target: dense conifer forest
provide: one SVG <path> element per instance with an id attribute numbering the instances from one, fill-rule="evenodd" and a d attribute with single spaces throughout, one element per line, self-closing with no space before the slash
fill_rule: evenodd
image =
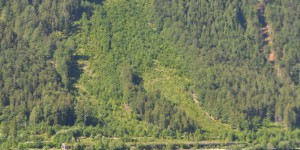
<path id="1" fill-rule="evenodd" d="M 62 144 L 75 149 L 178 149 L 207 148 L 213 147 L 235 149 L 245 148 L 254 149 L 288 149 L 300 147 L 300 0 L 294 0 L 110 0 L 0 0 L 0 149 L 40 149 L 61 148 Z"/>

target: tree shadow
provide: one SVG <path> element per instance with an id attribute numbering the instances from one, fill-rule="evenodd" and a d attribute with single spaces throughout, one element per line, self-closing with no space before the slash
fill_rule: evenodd
<path id="1" fill-rule="evenodd" d="M 101 4 L 105 1 L 103 0 L 88 0 L 88 2 L 96 4 Z"/>
<path id="2" fill-rule="evenodd" d="M 263 4 L 259 4 L 257 12 L 257 16 L 258 16 L 259 23 L 261 23 L 263 27 L 267 25 L 265 15 L 265 6 Z"/>
<path id="3" fill-rule="evenodd" d="M 247 24 L 245 16 L 241 8 L 239 6 L 237 13 L 237 18 L 240 24 L 245 31 L 247 27 Z"/>
<path id="4" fill-rule="evenodd" d="M 69 65 L 69 73 L 68 71 L 70 81 L 70 85 L 69 89 L 70 91 L 74 91 L 78 90 L 74 87 L 74 84 L 76 84 L 80 78 L 81 76 L 84 72 L 83 67 L 85 66 L 81 64 L 80 65 L 79 61 L 87 61 L 89 60 L 89 56 L 83 55 L 75 55 L 72 60 L 70 64 Z"/>
<path id="5" fill-rule="evenodd" d="M 137 75 L 134 74 L 132 77 L 132 80 L 135 85 L 140 85 L 142 83 L 143 79 Z"/>

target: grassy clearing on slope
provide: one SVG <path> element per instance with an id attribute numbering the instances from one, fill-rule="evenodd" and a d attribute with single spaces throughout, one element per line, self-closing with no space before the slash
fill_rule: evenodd
<path id="1" fill-rule="evenodd" d="M 162 96 L 172 103 L 175 103 L 179 109 L 181 109 L 186 112 L 189 117 L 193 120 L 197 122 L 203 129 L 211 134 L 216 136 L 231 130 L 229 125 L 224 124 L 219 121 L 211 119 L 210 117 L 206 115 L 207 113 L 203 108 L 198 106 L 193 100 L 192 94 L 188 91 L 188 87 L 190 83 L 190 80 L 184 77 L 177 75 L 175 69 L 171 69 L 160 65 L 158 61 L 156 61 L 156 68 L 150 72 L 144 74 L 143 78 L 144 80 L 144 86 L 147 92 L 151 92 L 160 91 Z"/>

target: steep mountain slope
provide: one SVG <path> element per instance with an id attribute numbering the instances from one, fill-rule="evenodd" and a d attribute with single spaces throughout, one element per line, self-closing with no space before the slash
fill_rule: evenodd
<path id="1" fill-rule="evenodd" d="M 168 129 L 169 134 L 194 132 L 197 130 L 201 130 L 210 134 L 222 134 L 230 128 L 205 116 L 204 110 L 195 105 L 188 89 L 190 82 L 187 78 L 180 74 L 171 66 L 162 66 L 161 63 L 174 62 L 169 65 L 180 65 L 182 59 L 180 55 L 174 56 L 170 52 L 173 48 L 169 43 L 164 41 L 163 37 L 151 26 L 150 18 L 145 9 L 151 8 L 151 4 L 145 1 L 121 3 L 117 1 L 104 2 L 104 7 L 100 7 L 99 11 L 96 11 L 90 22 L 89 34 L 84 35 L 86 31 L 78 34 L 81 40 L 78 46 L 83 55 L 89 57 L 88 68 L 82 76 L 79 87 L 84 87 L 85 91 L 96 98 L 92 101 L 99 101 L 103 105 L 109 105 L 111 102 L 113 106 L 124 112 L 128 111 L 133 114 L 137 114 L 138 119 L 148 122 L 161 130 Z M 113 112 L 104 117 L 108 119 L 113 118 Z M 87 20 L 81 20 L 82 24 L 87 24 Z M 78 99 L 80 105 L 82 104 L 84 99 Z M 122 15 L 114 13 L 121 13 L 126 11 L 127 14 Z M 101 111 L 97 113 L 107 113 L 108 110 Z M 94 117 L 101 120 L 96 113 Z M 120 136 L 124 133 L 114 133 Z M 179 60 L 171 60 L 175 57 Z M 90 124 L 89 120 L 84 123 Z M 131 131 L 135 129 L 126 129 Z M 110 124 L 111 128 L 114 125 Z M 126 128 L 120 129 L 125 130 Z"/>
<path id="2" fill-rule="evenodd" d="M 299 10 L 300 2 L 296 0 L 286 1 L 279 0 L 269 1 L 230 0 L 226 1 L 188 0 L 114 0 L 98 1 L 94 0 L 36 1 L 17 0 L 13 1 L 0 0 L 0 148 L 8 149 L 17 147 L 21 149 L 25 148 L 60 147 L 62 143 L 70 144 L 75 149 L 91 148 L 95 149 L 122 148 L 147 142 L 151 148 L 171 140 L 175 142 L 192 144 L 188 141 L 213 140 L 218 143 L 226 141 L 239 141 L 258 144 L 264 148 L 278 147 L 283 148 L 293 148 L 299 138 L 300 116 L 299 90 L 300 59 L 299 46 L 300 31 Z"/>

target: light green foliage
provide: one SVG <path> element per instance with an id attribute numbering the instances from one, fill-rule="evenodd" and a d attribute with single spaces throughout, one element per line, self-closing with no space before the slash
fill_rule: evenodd
<path id="1" fill-rule="evenodd" d="M 150 72 L 146 72 L 142 77 L 144 81 L 144 87 L 147 92 L 151 93 L 155 93 L 159 92 L 164 98 L 172 103 L 179 103 L 179 101 L 183 101 L 189 99 L 191 99 L 190 93 L 188 93 L 187 89 L 190 81 L 187 78 L 181 77 L 177 74 L 175 69 L 170 69 L 166 67 L 161 66 L 158 61 L 154 60 L 155 65 L 153 69 L 148 71 Z"/>
<path id="2" fill-rule="evenodd" d="M 226 1 L 154 0 L 107 0 L 103 1 L 91 0 L 38 1 L 16 0 L 12 1 L 0 0 L 0 148 L 7 149 L 18 147 L 19 149 L 60 147 L 62 142 L 70 143 L 74 149 L 128 149 L 128 143 L 138 141 L 153 142 L 153 140 L 184 140 L 188 141 L 201 140 L 242 141 L 249 143 L 258 143 L 255 148 L 277 148 L 286 149 L 295 147 L 295 143 L 299 141 L 300 113 L 299 92 L 300 71 L 299 34 L 299 0 L 284 1 L 280 0 L 266 1 L 230 0 Z M 269 28 L 268 36 L 273 44 L 267 44 L 262 29 L 267 24 Z M 275 51 L 276 62 L 270 63 L 267 58 L 271 51 Z M 257 12 L 260 5 L 266 7 L 263 16 Z M 167 148 L 174 146 L 166 143 Z M 47 141 L 52 143 L 47 145 Z"/>

